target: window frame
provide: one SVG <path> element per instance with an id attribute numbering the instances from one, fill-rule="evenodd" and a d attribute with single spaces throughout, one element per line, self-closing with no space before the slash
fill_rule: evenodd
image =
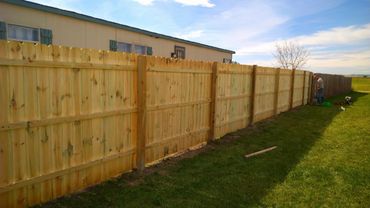
<path id="1" fill-rule="evenodd" d="M 227 58 L 223 58 L 223 63 L 230 64 L 232 63 L 232 59 Z"/>
<path id="2" fill-rule="evenodd" d="M 186 57 L 186 48 L 184 46 L 180 46 L 176 45 L 174 47 L 174 53 L 176 54 L 176 58 L 178 58 L 185 59 Z M 178 51 L 182 51 L 181 50 L 183 51 L 183 57 L 179 57 Z"/>
<path id="3" fill-rule="evenodd" d="M 41 41 L 41 35 L 40 28 L 26 26 L 15 24 L 10 23 L 6 23 L 6 40 L 10 40 L 23 42 L 40 43 Z M 38 41 L 30 40 L 17 39 L 13 38 L 9 38 L 9 25 L 11 25 L 25 28 L 36 29 L 38 33 Z"/>
<path id="4" fill-rule="evenodd" d="M 147 47 L 149 46 L 135 43 L 132 43 L 132 45 L 133 49 L 134 49 L 132 53 L 134 53 L 140 55 L 147 55 Z M 144 54 L 138 53 L 136 53 L 136 48 L 134 47 L 139 46 L 144 47 Z"/>
<path id="5" fill-rule="evenodd" d="M 116 41 L 117 43 L 117 52 L 119 52 L 132 53 L 134 45 L 134 44 L 126 42 L 120 41 Z M 124 44 L 130 45 L 130 51 L 122 51 L 118 50 L 118 44 L 121 44 L 119 43 Z"/>

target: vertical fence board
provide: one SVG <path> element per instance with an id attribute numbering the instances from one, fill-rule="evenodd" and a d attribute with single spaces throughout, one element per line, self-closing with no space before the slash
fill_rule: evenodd
<path id="1" fill-rule="evenodd" d="M 137 95 L 138 101 L 138 130 L 139 128 L 137 139 L 138 137 L 137 144 L 137 158 L 136 160 L 137 164 L 137 168 L 141 171 L 144 169 L 145 165 L 145 151 L 146 133 L 145 128 L 146 130 L 146 111 L 147 85 L 146 80 L 147 62 L 146 57 L 142 56 L 141 56 L 139 57 L 138 58 L 138 68 L 137 79 L 138 83 L 137 86 L 138 92 L 137 90 L 138 96 Z"/>
<path id="2" fill-rule="evenodd" d="M 293 108 L 294 94 L 295 80 L 295 76 L 296 70 L 292 70 L 292 74 L 291 78 L 292 76 L 291 80 L 290 93 L 289 109 L 292 109 Z"/>
<path id="3" fill-rule="evenodd" d="M 276 116 L 278 114 L 279 102 L 279 96 L 280 88 L 279 90 L 280 82 L 280 68 L 277 68 L 276 70 L 275 81 L 275 85 L 274 89 L 275 87 L 274 98 L 274 115 Z"/>
<path id="4" fill-rule="evenodd" d="M 256 100 L 255 102 L 256 96 L 256 91 L 257 73 L 257 65 L 253 65 L 252 73 L 251 86 L 252 90 L 251 91 L 251 99 L 250 116 L 250 124 L 253 125 L 255 121 L 255 108 Z"/>

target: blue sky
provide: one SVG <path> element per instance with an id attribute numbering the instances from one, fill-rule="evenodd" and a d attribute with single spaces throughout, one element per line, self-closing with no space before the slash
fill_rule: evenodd
<path id="1" fill-rule="evenodd" d="M 117 0 L 32 0 L 35 2 L 68 10 L 156 32 L 206 44 L 236 51 L 233 60 L 245 64 L 256 64 L 266 66 L 277 66 L 272 54 L 276 43 L 285 40 L 295 41 L 309 49 L 311 55 L 305 69 L 317 72 L 345 74 L 370 74 L 370 0 L 249 0 Z"/>

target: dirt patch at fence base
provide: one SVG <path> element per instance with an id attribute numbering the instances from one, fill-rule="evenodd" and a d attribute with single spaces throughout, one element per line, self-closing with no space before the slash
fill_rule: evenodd
<path id="1" fill-rule="evenodd" d="M 243 137 L 251 134 L 259 132 L 267 125 L 274 121 L 276 117 L 272 117 L 259 122 L 254 125 L 251 125 L 247 127 L 225 135 L 219 139 L 208 142 L 207 144 L 193 150 L 188 150 L 182 154 L 167 158 L 153 165 L 146 168 L 141 172 L 135 170 L 132 172 L 123 174 L 117 178 L 123 179 L 129 186 L 135 186 L 139 185 L 143 182 L 145 177 L 150 175 L 156 173 L 163 176 L 168 175 L 166 168 L 174 165 L 180 161 L 185 159 L 189 159 L 194 157 L 200 154 L 216 149 L 218 146 L 226 144 L 231 144 Z M 302 107 L 297 107 L 290 110 L 292 111 L 297 111 Z M 280 114 L 284 114 L 284 112 Z"/>
<path id="2" fill-rule="evenodd" d="M 141 172 L 135 170 L 132 172 L 121 175 L 116 179 L 121 179 L 125 182 L 121 184 L 123 185 L 136 186 L 141 184 L 147 176 L 156 173 L 162 176 L 165 176 L 169 174 L 166 168 L 174 165 L 180 161 L 185 159 L 189 159 L 208 151 L 215 150 L 219 146 L 227 144 L 231 144 L 235 142 L 239 139 L 247 135 L 258 132 L 266 125 L 274 120 L 274 118 L 270 118 L 260 122 L 258 124 L 250 126 L 228 134 L 219 139 L 209 142 L 205 145 L 193 150 L 188 150 L 182 154 L 167 158 L 153 165 L 146 168 Z"/>

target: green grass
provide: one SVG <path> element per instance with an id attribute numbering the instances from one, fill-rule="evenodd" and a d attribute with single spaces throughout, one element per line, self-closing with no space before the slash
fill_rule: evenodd
<path id="1" fill-rule="evenodd" d="M 258 123 L 255 127 L 242 130 L 209 145 L 199 154 L 193 157 L 174 162 L 168 161 L 159 168 L 153 168 L 150 174 L 143 177 L 136 173 L 132 173 L 89 189 L 85 192 L 62 198 L 44 205 L 42 207 L 170 207 L 314 207 L 369 207 L 370 203 L 370 94 L 354 92 L 351 95 L 355 101 L 352 107 L 348 107 L 345 111 L 341 111 L 338 106 L 329 107 L 307 106 L 282 114 L 274 120 Z M 257 151 L 275 145 L 279 146 L 275 150 L 248 159 L 244 158 L 245 154 Z M 240 137 L 233 140 L 229 137 Z"/>
<path id="2" fill-rule="evenodd" d="M 352 80 L 352 86 L 353 90 L 357 91 L 361 91 L 370 92 L 370 77 L 365 78 L 363 77 L 353 77 Z"/>

